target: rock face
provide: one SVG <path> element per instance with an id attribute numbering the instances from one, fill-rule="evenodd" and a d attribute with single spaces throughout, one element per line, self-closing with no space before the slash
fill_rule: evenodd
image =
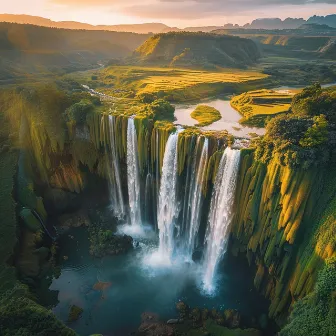
<path id="1" fill-rule="evenodd" d="M 157 314 L 145 312 L 141 315 L 142 322 L 138 330 L 138 335 L 147 336 L 171 336 L 175 335 L 174 330 L 172 326 L 165 323 L 159 321 L 159 318 Z"/>
<path id="2" fill-rule="evenodd" d="M 59 217 L 58 224 L 61 228 L 66 229 L 73 227 L 78 228 L 76 227 L 87 226 L 90 224 L 90 220 L 85 210 L 81 210 L 77 212 L 72 214 L 66 215 Z"/>
<path id="3" fill-rule="evenodd" d="M 100 230 L 91 236 L 90 254 L 95 257 L 100 258 L 107 255 L 117 255 L 125 253 L 129 251 L 133 248 L 133 241 L 132 237 L 125 235 L 117 235 L 113 234 L 110 230 Z"/>
<path id="4" fill-rule="evenodd" d="M 244 209 L 236 212 L 232 224 L 232 241 L 234 247 L 246 255 L 249 263 L 256 266 L 254 285 L 259 290 L 271 301 L 269 316 L 276 319 L 281 325 L 285 320 L 290 307 L 297 299 L 305 296 L 313 290 L 318 272 L 322 269 L 326 261 L 335 254 L 335 244 L 331 243 L 331 233 L 335 226 L 335 209 L 334 204 L 335 188 L 330 188 L 336 177 L 335 170 L 328 168 L 311 167 L 307 170 L 297 169 L 282 165 L 279 157 L 275 156 L 267 163 L 255 159 L 254 154 L 251 150 L 242 150 L 236 197 L 236 209 Z"/>
<path id="5" fill-rule="evenodd" d="M 204 335 L 246 335 L 260 335 L 260 331 L 254 328 L 261 328 L 262 326 L 255 322 L 255 318 L 251 318 L 246 316 L 242 317 L 239 311 L 231 309 L 227 309 L 223 311 L 219 311 L 215 309 L 210 310 L 206 309 L 195 308 L 191 309 L 188 305 L 183 302 L 178 302 L 176 306 L 177 310 L 179 313 L 180 319 L 176 320 L 172 320 L 174 323 L 174 328 L 177 336 L 178 335 L 186 330 L 198 330 L 205 333 Z M 251 334 L 247 332 L 251 332 Z"/>

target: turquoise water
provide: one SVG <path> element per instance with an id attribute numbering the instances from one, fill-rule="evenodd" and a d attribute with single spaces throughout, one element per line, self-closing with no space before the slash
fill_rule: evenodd
<path id="1" fill-rule="evenodd" d="M 54 280 L 50 289 L 59 291 L 58 297 L 59 303 L 52 311 L 66 323 L 70 306 L 74 304 L 84 308 L 83 315 L 79 320 L 68 325 L 83 336 L 98 332 L 106 336 L 125 336 L 138 328 L 141 321 L 141 315 L 144 311 L 158 314 L 164 321 L 178 316 L 174 306 L 181 300 L 193 307 L 224 309 L 229 308 L 238 309 L 245 315 L 258 317 L 267 310 L 267 302 L 260 297 L 253 289 L 253 280 L 246 263 L 236 258 L 226 257 L 222 263 L 217 280 L 218 286 L 215 296 L 207 296 L 201 292 L 200 276 L 197 263 L 189 264 L 176 260 L 171 266 L 163 265 L 154 257 L 157 246 L 156 235 L 150 231 L 145 234 L 151 239 L 137 238 L 138 245 L 133 252 L 126 255 L 96 259 L 90 257 L 89 250 L 88 232 L 83 228 L 70 230 L 60 238 L 61 266 L 62 271 L 60 277 Z M 112 283 L 103 293 L 92 288 L 98 281 Z"/>

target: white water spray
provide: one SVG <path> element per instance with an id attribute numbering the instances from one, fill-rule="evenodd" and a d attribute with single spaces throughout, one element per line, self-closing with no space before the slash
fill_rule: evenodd
<path id="1" fill-rule="evenodd" d="M 134 227 L 141 225 L 141 214 L 140 191 L 140 182 L 139 171 L 138 154 L 137 137 L 136 130 L 133 117 L 128 119 L 127 138 L 127 181 L 128 185 L 129 205 L 129 210 L 130 224 Z"/>
<path id="2" fill-rule="evenodd" d="M 179 206 L 177 197 L 178 155 L 178 132 L 177 132 L 170 135 L 166 145 L 163 163 L 161 181 L 158 204 L 158 213 L 157 217 L 159 233 L 159 258 L 165 262 L 170 264 L 174 250 L 174 230 L 175 224 L 179 211 Z"/>
<path id="3" fill-rule="evenodd" d="M 108 168 L 110 183 L 110 195 L 112 206 L 113 211 L 116 216 L 120 218 L 124 217 L 125 213 L 125 208 L 122 191 L 121 185 L 120 172 L 120 167 L 118 155 L 116 149 L 116 141 L 115 136 L 116 138 L 115 125 L 115 120 L 114 116 L 110 115 L 109 118 L 109 135 L 111 147 L 111 167 Z"/>
<path id="4" fill-rule="evenodd" d="M 229 230 L 233 215 L 233 207 L 240 157 L 240 151 L 227 148 L 224 153 L 220 163 L 216 179 L 210 207 L 210 211 L 208 219 L 208 224 L 205 241 L 206 247 L 203 263 L 203 271 L 204 269 L 203 282 L 204 290 L 208 293 L 212 293 L 214 290 L 214 276 L 219 262 L 226 251 L 229 237 Z"/>

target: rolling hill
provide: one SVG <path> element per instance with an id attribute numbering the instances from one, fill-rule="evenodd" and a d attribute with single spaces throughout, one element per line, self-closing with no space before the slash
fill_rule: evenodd
<path id="1" fill-rule="evenodd" d="M 136 62 L 142 64 L 150 63 L 168 66 L 181 67 L 185 67 L 198 66 L 207 68 L 210 67 L 235 67 L 239 68 L 254 64 L 260 56 L 257 46 L 252 40 L 245 39 L 233 36 L 219 35 L 207 33 L 175 32 L 174 33 L 158 34 L 150 38 L 135 51 L 133 57 Z"/>
<path id="2" fill-rule="evenodd" d="M 97 67 L 97 63 L 108 61 L 107 60 L 128 56 L 151 35 L 143 35 L 132 33 L 127 33 L 103 31 L 71 30 L 51 28 L 29 25 L 9 23 L 0 23 L 0 80 L 40 73 L 61 73 Z"/>

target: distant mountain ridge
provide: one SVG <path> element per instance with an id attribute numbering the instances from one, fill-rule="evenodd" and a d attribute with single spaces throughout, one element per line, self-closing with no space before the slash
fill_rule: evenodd
<path id="1" fill-rule="evenodd" d="M 336 14 L 333 14 L 325 16 L 313 16 L 306 20 L 299 18 L 288 18 L 284 20 L 277 18 L 267 18 L 254 20 L 250 23 L 243 26 L 229 23 L 222 26 L 210 26 L 188 27 L 183 28 L 171 27 L 161 23 L 128 24 L 114 25 L 94 25 L 72 21 L 61 21 L 57 22 L 52 20 L 37 16 L 9 14 L 0 14 L 0 22 L 10 22 L 24 24 L 32 24 L 40 26 L 49 27 L 69 29 L 102 30 L 122 32 L 132 32 L 140 34 L 146 34 L 151 33 L 155 34 L 160 33 L 182 31 L 196 32 L 199 31 L 208 32 L 220 29 L 235 29 L 239 28 L 252 29 L 296 29 L 305 24 L 314 24 L 327 25 L 336 29 Z"/>
<path id="2" fill-rule="evenodd" d="M 159 33 L 164 30 L 169 28 L 167 25 L 160 23 L 128 24 L 114 25 L 94 25 L 73 21 L 55 21 L 41 17 L 37 16 L 9 14 L 0 14 L 0 22 L 8 22 L 24 24 L 31 24 L 46 27 L 56 28 L 71 29 L 98 30 L 103 30 L 121 32 L 133 32 L 141 34 L 155 33 Z"/>
<path id="3" fill-rule="evenodd" d="M 269 18 L 259 19 L 253 20 L 250 24 L 246 24 L 243 28 L 250 29 L 296 29 L 305 24 L 313 24 L 326 25 L 333 28 L 336 28 L 336 14 L 332 14 L 325 16 L 313 16 L 306 20 L 299 18 L 288 18 L 284 20 L 277 18 Z"/>

